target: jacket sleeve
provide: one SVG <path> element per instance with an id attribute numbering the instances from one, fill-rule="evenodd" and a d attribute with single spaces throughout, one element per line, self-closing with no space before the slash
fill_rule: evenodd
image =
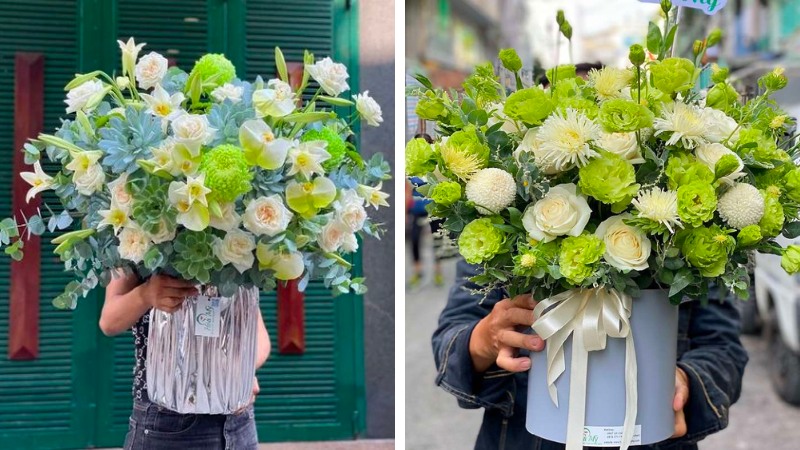
<path id="1" fill-rule="evenodd" d="M 447 304 L 440 315 L 437 329 L 432 338 L 432 344 L 435 362 L 437 369 L 436 384 L 456 397 L 460 406 L 464 408 L 476 408 L 499 409 L 506 417 L 512 414 L 516 388 L 513 374 L 494 365 L 484 373 L 475 373 L 469 351 L 469 342 L 473 329 L 480 320 L 488 315 L 494 305 L 505 297 L 501 291 L 493 291 L 484 299 L 482 295 L 472 294 L 470 291 L 479 287 L 468 280 L 475 275 L 479 269 L 461 260 L 457 264 L 456 281 L 449 294 Z"/>
<path id="2" fill-rule="evenodd" d="M 688 432 L 681 442 L 696 442 L 715 432 L 723 429 L 727 426 L 729 409 L 739 398 L 744 370 L 748 357 L 739 337 L 740 323 L 739 313 L 732 301 L 711 300 L 704 306 L 697 301 L 686 302 L 680 307 L 689 309 L 688 350 L 679 357 L 678 365 L 687 374 L 689 381 L 689 399 L 685 409 Z"/>

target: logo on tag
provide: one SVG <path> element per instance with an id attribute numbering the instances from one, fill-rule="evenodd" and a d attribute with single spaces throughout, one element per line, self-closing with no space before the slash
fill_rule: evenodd
<path id="1" fill-rule="evenodd" d="M 623 427 L 610 427 L 596 426 L 594 427 L 588 426 L 584 427 L 583 440 L 583 445 L 596 446 L 601 447 L 620 446 L 622 442 Z M 634 426 L 634 433 L 630 445 L 641 445 L 641 425 Z"/>
<path id="2" fill-rule="evenodd" d="M 195 311 L 195 336 L 218 337 L 220 325 L 220 298 L 216 297 L 198 296 Z"/>

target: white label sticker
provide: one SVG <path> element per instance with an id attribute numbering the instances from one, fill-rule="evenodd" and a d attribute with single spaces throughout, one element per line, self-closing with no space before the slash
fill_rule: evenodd
<path id="1" fill-rule="evenodd" d="M 195 318 L 195 336 L 218 337 L 220 329 L 220 298 L 216 297 L 198 296 L 197 298 Z"/>
<path id="2" fill-rule="evenodd" d="M 622 444 L 623 427 L 606 427 L 600 426 L 590 427 L 584 427 L 583 441 L 583 445 L 603 447 L 618 447 Z M 631 443 L 631 445 L 641 445 L 641 425 L 636 425 Z"/>

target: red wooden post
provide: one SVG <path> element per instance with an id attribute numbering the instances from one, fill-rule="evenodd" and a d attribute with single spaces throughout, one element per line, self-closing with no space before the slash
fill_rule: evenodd
<path id="1" fill-rule="evenodd" d="M 24 156 L 21 150 L 27 139 L 35 137 L 43 130 L 44 110 L 44 55 L 40 53 L 16 53 L 15 58 L 15 77 L 14 142 L 12 196 L 12 211 L 16 218 L 30 217 L 37 212 L 40 202 L 38 197 L 27 203 L 25 197 L 30 187 L 18 174 L 24 171 L 32 171 L 32 167 L 24 163 Z M 32 235 L 25 243 L 24 250 L 25 256 L 22 261 L 12 261 L 10 273 L 10 289 L 8 358 L 14 360 L 31 360 L 37 358 L 39 353 L 39 311 L 40 289 L 40 237 Z"/>
<path id="2" fill-rule="evenodd" d="M 305 352 L 304 304 L 304 294 L 298 290 L 299 279 L 286 282 L 279 282 L 277 290 L 278 337 L 278 345 L 280 354 L 301 354 Z"/>

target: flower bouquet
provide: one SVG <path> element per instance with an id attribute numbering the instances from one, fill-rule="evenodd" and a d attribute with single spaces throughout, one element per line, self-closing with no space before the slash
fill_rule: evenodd
<path id="1" fill-rule="evenodd" d="M 298 279 L 301 291 L 311 279 L 322 278 L 334 294 L 365 293 L 364 279 L 351 277 L 347 255 L 358 250 L 358 234 L 379 237 L 382 228 L 370 220 L 365 207 L 389 206 L 381 185 L 391 170 L 380 154 L 365 162 L 348 139 L 353 133 L 351 126 L 360 119 L 377 127 L 382 120 L 380 107 L 366 92 L 347 99 L 339 96 L 348 89 L 346 67 L 325 58 L 318 61 L 306 51 L 303 77 L 292 87 L 282 52 L 276 47 L 275 56 L 279 78 L 249 82 L 237 79 L 234 65 L 221 54 L 208 54 L 199 59 L 189 73 L 168 65 L 167 59 L 154 51 L 138 58 L 143 45 L 119 41 L 122 52 L 122 74 L 116 78 L 100 71 L 77 75 L 67 86 L 67 113 L 71 115 L 53 134 L 42 134 L 24 145 L 25 160 L 34 170 L 20 174 L 31 186 L 27 199 L 51 190 L 60 204 L 59 212 L 52 203 L 29 217 L 8 218 L 0 222 L 0 241 L 13 258 L 21 259 L 25 238 L 49 231 L 64 230 L 53 242 L 66 270 L 76 277 L 54 301 L 56 308 L 75 308 L 78 299 L 119 273 L 136 274 L 141 280 L 157 272 L 202 284 L 206 295 L 187 300 L 179 313 L 152 312 L 151 335 L 159 334 L 148 353 L 148 374 L 151 399 L 181 412 L 228 413 L 249 400 L 253 370 L 258 290 L 272 290 L 278 281 Z M 356 108 L 352 117 L 342 117 L 331 107 Z M 310 97 L 303 97 L 313 78 L 318 86 Z M 48 175 L 40 160 L 44 154 L 50 162 Z"/>
<path id="2" fill-rule="evenodd" d="M 518 74 L 523 63 L 512 49 L 499 52 L 502 66 L 516 75 L 516 90 L 506 92 L 490 64 L 480 66 L 465 80 L 463 95 L 434 88 L 428 80 L 418 75 L 419 86 L 409 88 L 409 94 L 420 98 L 415 111 L 421 119 L 435 121 L 441 138 L 433 146 L 419 138 L 407 143 L 406 173 L 426 180 L 417 190 L 430 199 L 429 215 L 444 219 L 443 229 L 458 236 L 458 250 L 467 262 L 483 266 L 483 272 L 472 279 L 486 291 L 503 288 L 510 297 L 531 291 L 538 301 L 533 329 L 547 341 L 546 355 L 534 355 L 529 390 L 529 430 L 548 439 L 567 443 L 569 449 L 587 445 L 626 446 L 658 442 L 672 435 L 677 307 L 683 298 L 707 299 L 711 288 L 746 296 L 749 280 L 745 265 L 752 250 L 782 255 L 782 266 L 789 272 L 800 271 L 800 247 L 781 248 L 775 237 L 800 235 L 800 168 L 795 167 L 796 143 L 786 133 L 790 120 L 770 97 L 788 83 L 780 69 L 759 79 L 761 95 L 743 102 L 728 80 L 728 69 L 700 65 L 706 49 L 720 42 L 718 29 L 694 45 L 694 60 L 670 57 L 676 26 L 668 0 L 661 4 L 666 18 L 663 30 L 651 22 L 647 50 L 636 44 L 629 51 L 631 66 L 590 71 L 587 81 L 577 76 L 575 65 L 562 65 L 546 71 L 546 85 L 524 87 Z M 695 89 L 702 70 L 711 70 L 714 86 L 704 91 Z M 584 441 L 594 427 L 610 428 L 605 441 Z M 572 28 L 560 12 L 557 19 L 562 36 L 571 39 Z"/>

